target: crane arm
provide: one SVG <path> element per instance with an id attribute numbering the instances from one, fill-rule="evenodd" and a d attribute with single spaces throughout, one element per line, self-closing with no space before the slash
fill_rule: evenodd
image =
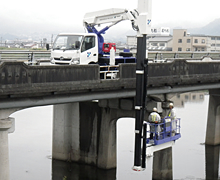
<path id="1" fill-rule="evenodd" d="M 83 20 L 83 23 L 89 32 L 91 32 L 91 29 L 95 27 L 94 26 L 107 23 L 112 23 L 108 26 L 107 26 L 102 30 L 99 32 L 104 34 L 104 32 L 112 26 L 122 21 L 126 20 L 130 20 L 132 25 L 132 28 L 137 31 L 137 35 L 149 34 L 151 29 L 151 24 L 152 4 L 152 0 L 138 0 L 138 5 L 137 10 L 131 10 L 115 8 L 109 9 L 93 12 L 86 13 Z"/>
<path id="2" fill-rule="evenodd" d="M 88 27 L 93 27 L 97 25 L 108 23 L 112 23 L 111 24 L 103 29 L 101 33 L 103 33 L 104 29 L 106 30 L 110 28 L 112 26 L 120 22 L 125 20 L 129 20 L 132 22 L 132 26 L 136 27 L 137 17 L 136 19 L 137 13 L 138 12 L 135 12 L 129 11 L 125 9 L 111 8 L 113 9 L 109 9 L 93 12 L 87 13 L 85 14 L 83 22 L 85 27 L 88 29 Z"/>
<path id="3" fill-rule="evenodd" d="M 102 46 L 104 42 L 104 38 L 103 38 L 102 34 L 105 34 L 105 30 L 106 32 L 109 28 L 118 23 L 125 20 L 130 20 L 132 23 L 132 28 L 138 30 L 136 24 L 137 20 L 136 15 L 137 14 L 136 12 L 132 12 L 125 9 L 121 9 L 111 8 L 113 9 L 108 9 L 94 12 L 86 13 L 83 20 L 83 23 L 85 27 L 89 33 L 93 33 L 97 34 L 98 38 L 98 40 L 99 54 L 103 54 L 102 50 Z M 104 23 L 109 23 L 111 24 L 98 31 L 95 27 L 97 25 L 106 24 Z"/>
<path id="4" fill-rule="evenodd" d="M 150 33 L 151 19 L 151 4 L 152 0 L 138 0 L 138 6 L 137 10 L 129 11 L 131 10 L 115 8 L 98 11 L 94 12 L 86 13 L 83 20 L 83 23 L 88 32 L 97 34 L 98 38 L 99 48 L 99 54 L 103 53 L 102 52 L 102 44 L 104 43 L 104 39 L 102 36 L 109 28 L 118 23 L 125 20 L 130 20 L 132 25 L 132 28 L 137 31 L 137 35 L 140 36 L 145 35 Z M 99 31 L 94 27 L 97 25 L 105 24 L 106 23 L 112 23 Z"/>

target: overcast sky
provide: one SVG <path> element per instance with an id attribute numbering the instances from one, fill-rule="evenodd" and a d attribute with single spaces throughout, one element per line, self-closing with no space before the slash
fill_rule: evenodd
<path id="1" fill-rule="evenodd" d="M 120 8 L 133 9 L 137 8 L 138 0 L 126 1 L 128 0 L 111 0 L 107 1 L 101 0 L 62 0 L 58 1 L 52 0 L 38 0 L 34 1 L 24 0 L 11 0 L 7 1 L 2 1 L 0 8 L 0 34 L 7 32 L 12 33 L 41 32 L 48 31 L 52 32 L 63 31 L 83 31 L 83 26 L 82 24 L 84 13 L 111 8 Z M 220 5 L 220 0 L 211 0 L 207 1 L 195 0 L 153 0 L 152 21 L 154 27 L 171 25 L 180 26 L 184 28 L 189 28 L 200 27 L 206 25 L 210 22 L 220 17 L 219 9 Z M 123 23 L 114 29 L 131 29 L 130 22 Z"/>

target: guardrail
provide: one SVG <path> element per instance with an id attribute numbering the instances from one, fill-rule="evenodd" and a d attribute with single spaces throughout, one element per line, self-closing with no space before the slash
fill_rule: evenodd
<path id="1" fill-rule="evenodd" d="M 5 51 L 0 51 L 0 61 L 22 61 L 26 63 L 27 64 L 39 64 L 41 62 L 49 62 L 50 60 L 50 52 L 48 51 L 38 51 L 14 50 L 9 50 Z"/>
<path id="2" fill-rule="evenodd" d="M 206 51 L 202 52 L 201 51 L 199 52 L 148 52 L 148 58 L 151 59 L 156 60 L 173 59 L 177 59 L 181 58 L 188 59 L 200 59 L 205 57 L 209 57 L 213 59 L 213 60 L 218 59 L 220 59 L 220 52 L 204 52 Z"/>
<path id="3" fill-rule="evenodd" d="M 17 61 L 22 61 L 28 64 L 32 64 L 31 65 L 35 64 L 39 64 L 43 62 L 49 62 L 50 60 L 50 51 L 39 51 L 21 50 L 2 50 L 4 51 L 0 51 L 0 61 L 6 61 L 10 60 Z M 214 60 L 220 60 L 220 52 L 176 52 L 160 51 L 162 52 L 156 51 L 150 51 L 149 53 L 148 51 L 148 56 L 149 60 L 156 61 L 171 59 L 177 59 L 181 58 L 188 59 L 200 59 L 200 60 L 205 57 L 209 57 L 213 59 Z M 130 51 L 132 52 L 134 56 L 136 55 L 135 52 Z"/>

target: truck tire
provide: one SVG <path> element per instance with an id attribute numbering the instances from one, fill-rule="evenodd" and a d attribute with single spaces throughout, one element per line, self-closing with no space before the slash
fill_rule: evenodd
<path id="1" fill-rule="evenodd" d="M 128 57 L 132 57 L 134 55 L 130 52 L 121 52 L 120 51 L 119 56 Z"/>
<path id="2" fill-rule="evenodd" d="M 101 65 L 109 65 L 109 60 L 110 62 L 109 58 L 104 57 L 100 57 L 98 60 L 98 63 Z"/>

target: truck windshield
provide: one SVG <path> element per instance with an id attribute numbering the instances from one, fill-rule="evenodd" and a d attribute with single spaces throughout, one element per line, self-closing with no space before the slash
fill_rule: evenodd
<path id="1" fill-rule="evenodd" d="M 81 43 L 83 36 L 77 35 L 58 35 L 53 45 L 53 49 L 56 50 L 76 50 L 80 48 Z"/>

